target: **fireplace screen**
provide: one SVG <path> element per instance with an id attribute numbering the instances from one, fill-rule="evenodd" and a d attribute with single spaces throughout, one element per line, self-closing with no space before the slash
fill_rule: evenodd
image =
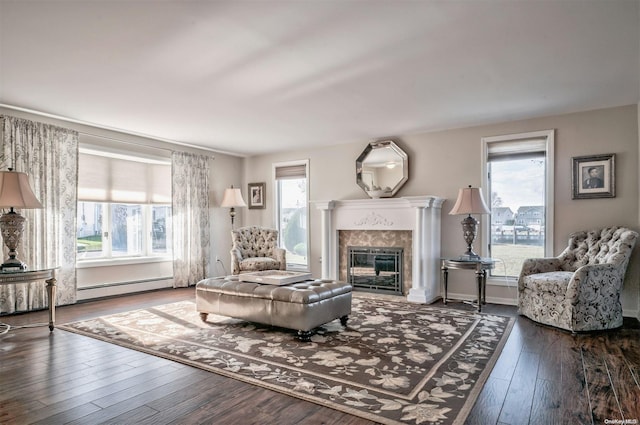
<path id="1" fill-rule="evenodd" d="M 395 247 L 360 247 L 348 246 L 347 281 L 355 288 L 368 291 L 384 293 L 402 294 L 403 271 L 403 248 Z"/>

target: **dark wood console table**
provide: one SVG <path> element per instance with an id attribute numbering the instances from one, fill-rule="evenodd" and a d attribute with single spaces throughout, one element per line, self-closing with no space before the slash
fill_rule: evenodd
<path id="1" fill-rule="evenodd" d="M 56 290 L 56 268 L 51 268 L 49 269 L 18 271 L 0 271 L 0 285 L 27 283 L 40 280 L 44 280 L 47 284 L 46 288 L 47 290 L 49 305 L 49 328 L 52 332 L 54 328 L 55 316 Z"/>

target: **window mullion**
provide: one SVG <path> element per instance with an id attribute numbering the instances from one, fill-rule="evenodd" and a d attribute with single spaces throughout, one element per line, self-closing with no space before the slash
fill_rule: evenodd
<path id="1" fill-rule="evenodd" d="M 148 256 L 152 255 L 150 247 L 152 246 L 151 242 L 152 234 L 152 227 L 150 224 L 152 221 L 152 209 L 150 204 L 144 204 L 143 207 L 143 224 L 142 222 L 143 230 L 142 251 L 143 255 Z"/>
<path id="2" fill-rule="evenodd" d="M 111 203 L 102 203 L 103 213 L 103 222 L 102 226 L 103 238 L 103 254 L 105 258 L 112 258 L 112 247 L 111 247 L 113 235 L 112 236 L 111 215 Z"/>

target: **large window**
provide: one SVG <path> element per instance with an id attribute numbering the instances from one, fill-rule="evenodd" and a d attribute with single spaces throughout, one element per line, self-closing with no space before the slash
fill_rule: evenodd
<path id="1" fill-rule="evenodd" d="M 116 259 L 138 257 L 166 256 L 171 254 L 171 208 L 170 204 L 171 172 L 170 164 L 166 161 L 98 151 L 81 147 L 79 159 L 77 249 L 78 261 L 94 259 Z"/>
<path id="2" fill-rule="evenodd" d="M 536 132 L 484 138 L 483 142 L 485 178 L 483 185 L 486 189 L 491 210 L 490 216 L 484 218 L 483 228 L 484 234 L 490 234 L 482 254 L 501 260 L 491 275 L 502 276 L 513 279 L 518 278 L 524 259 L 552 256 L 553 202 L 553 130 Z"/>
<path id="3" fill-rule="evenodd" d="M 279 245 L 287 250 L 287 269 L 309 270 L 308 251 L 309 234 L 308 229 L 308 161 L 297 161 L 295 162 L 283 163 L 274 165 L 274 176 L 276 192 L 276 221 L 279 234 Z"/>
<path id="4" fill-rule="evenodd" d="M 155 205 L 87 202 L 81 201 L 78 204 L 78 218 L 77 247 L 78 259 L 87 259 L 171 255 L 171 207 L 167 205 Z"/>

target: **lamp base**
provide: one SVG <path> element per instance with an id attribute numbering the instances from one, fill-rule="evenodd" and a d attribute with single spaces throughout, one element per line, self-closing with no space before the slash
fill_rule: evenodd
<path id="1" fill-rule="evenodd" d="M 464 218 L 461 222 L 463 230 L 463 235 L 464 239 L 467 244 L 467 249 L 465 253 L 459 257 L 462 259 L 465 258 L 472 260 L 476 260 L 481 257 L 472 250 L 472 244 L 476 237 L 477 231 L 477 227 L 478 221 L 469 214 L 468 217 Z"/>
<path id="2" fill-rule="evenodd" d="M 1 265 L 0 266 L 0 270 L 3 271 L 23 271 L 27 270 L 27 265 L 23 262 L 15 258 L 9 258 L 6 262 Z"/>
<path id="3" fill-rule="evenodd" d="M 230 213 L 232 229 L 234 228 L 234 221 L 236 213 L 234 207 L 231 207 L 230 210 L 229 215 Z"/>
<path id="4" fill-rule="evenodd" d="M 25 218 L 15 212 L 12 207 L 10 211 L 4 214 L 0 218 L 0 230 L 4 243 L 9 249 L 8 257 L 0 267 L 0 270 L 5 271 L 9 271 L 13 270 L 18 271 L 27 269 L 27 265 L 17 258 L 17 249 L 23 233 Z"/>

